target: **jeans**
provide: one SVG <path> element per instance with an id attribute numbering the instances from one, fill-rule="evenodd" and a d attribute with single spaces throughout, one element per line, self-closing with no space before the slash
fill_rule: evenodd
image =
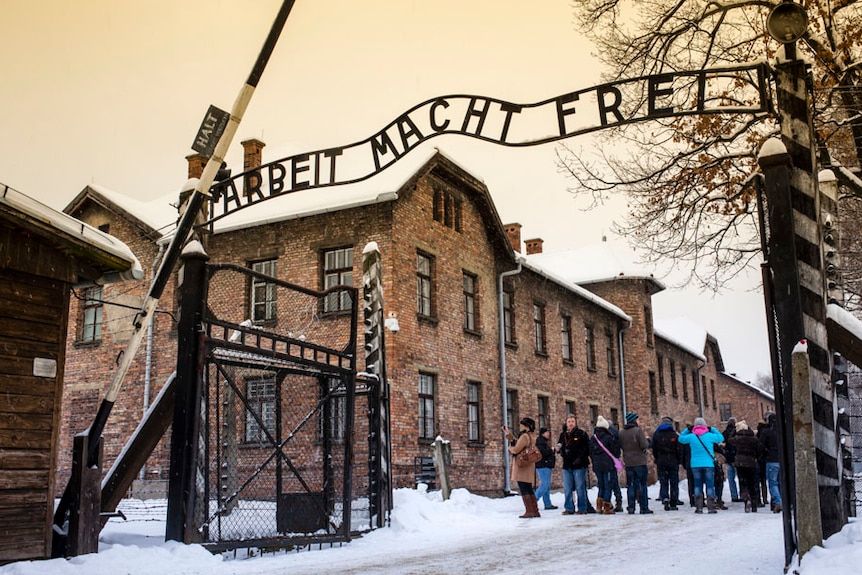
<path id="1" fill-rule="evenodd" d="M 573 495 L 573 490 L 577 492 L 577 497 L 578 511 L 587 511 L 586 468 L 579 469 L 562 469 L 563 487 L 565 497 L 564 504 L 565 509 L 569 511 L 575 511 Z"/>
<path id="2" fill-rule="evenodd" d="M 736 467 L 732 464 L 726 464 L 726 475 L 730 490 L 731 498 L 734 500 L 739 498 L 736 481 L 737 481 L 737 472 Z"/>
<path id="3" fill-rule="evenodd" d="M 670 504 L 675 506 L 679 498 L 679 464 L 659 464 L 657 468 L 660 485 L 660 493 L 659 497 L 663 502 L 669 500 Z"/>
<path id="4" fill-rule="evenodd" d="M 767 482 L 771 499 L 771 503 L 773 507 L 782 503 L 779 485 L 779 476 L 780 464 L 777 462 L 766 462 L 766 474 Z"/>
<path id="5" fill-rule="evenodd" d="M 610 502 L 612 493 L 613 477 L 616 477 L 616 472 L 609 472 L 596 472 L 598 492 L 597 496 L 605 501 Z"/>
<path id="6" fill-rule="evenodd" d="M 535 493 L 537 500 L 542 500 L 545 508 L 547 509 L 552 505 L 550 497 L 550 493 L 552 473 L 552 468 L 537 468 L 536 470 L 541 484 Z"/>
<path id="7" fill-rule="evenodd" d="M 703 495 L 703 484 L 706 483 L 706 493 L 707 497 L 715 498 L 715 492 L 714 477 L 715 471 L 714 466 L 710 467 L 704 467 L 692 468 L 692 473 L 694 485 L 694 493 L 695 497 Z"/>
<path id="8" fill-rule="evenodd" d="M 637 502 L 640 506 L 641 511 L 647 510 L 649 497 L 647 492 L 648 472 L 647 465 L 642 466 L 626 467 L 627 496 L 627 506 L 629 511 L 634 511 L 636 500 L 636 493 L 640 495 L 637 498 Z"/>

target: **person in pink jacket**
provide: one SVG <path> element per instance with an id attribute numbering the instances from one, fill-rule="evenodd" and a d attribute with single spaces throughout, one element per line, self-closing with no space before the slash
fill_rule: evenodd
<path id="1" fill-rule="evenodd" d="M 706 483 L 708 513 L 716 513 L 714 476 L 715 472 L 715 445 L 725 442 L 723 434 L 714 427 L 708 427 L 704 418 L 699 417 L 694 420 L 694 425 L 691 430 L 687 428 L 682 431 L 678 439 L 679 444 L 689 445 L 691 453 L 690 463 L 694 484 L 695 506 L 695 513 L 702 513 L 704 501 L 703 484 Z"/>

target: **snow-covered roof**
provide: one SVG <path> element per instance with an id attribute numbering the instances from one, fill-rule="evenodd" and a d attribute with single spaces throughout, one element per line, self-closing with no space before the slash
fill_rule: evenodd
<path id="1" fill-rule="evenodd" d="M 732 380 L 736 383 L 756 392 L 772 401 L 775 401 L 774 395 L 765 390 L 739 378 L 733 374 L 722 372 L 724 376 Z"/>
<path id="2" fill-rule="evenodd" d="M 524 256 L 523 265 L 528 269 L 550 280 L 564 288 L 616 315 L 626 321 L 631 321 L 631 317 L 618 307 L 555 272 L 553 268 L 543 265 L 537 261 L 536 254 Z"/>
<path id="3" fill-rule="evenodd" d="M 89 184 L 88 188 L 129 213 L 153 229 L 162 233 L 175 225 L 178 218 L 178 214 L 176 206 L 179 196 L 176 192 L 162 195 L 148 201 L 141 201 L 127 196 L 99 185 Z"/>
<path id="4" fill-rule="evenodd" d="M 679 347 L 702 361 L 706 361 L 704 354 L 708 334 L 706 329 L 687 317 L 677 317 L 675 318 L 654 318 L 654 331 L 655 335 Z"/>
<path id="5" fill-rule="evenodd" d="M 827 318 L 834 321 L 862 343 L 862 322 L 845 309 L 837 304 L 831 303 L 827 305 Z"/>
<path id="6" fill-rule="evenodd" d="M 664 284 L 642 265 L 638 263 L 638 258 L 634 251 L 619 242 L 603 242 L 574 249 L 557 252 L 534 254 L 530 256 L 531 262 L 554 270 L 569 281 L 579 284 L 595 283 L 617 279 L 624 277 L 632 279 L 644 278 L 654 282 L 659 291 L 665 289 Z"/>
<path id="7" fill-rule="evenodd" d="M 139 279 L 143 277 L 143 271 L 137 258 L 128 246 L 118 239 L 64 213 L 57 211 L 18 191 L 0 183 L 2 190 L 0 194 L 0 203 L 50 228 L 59 237 L 82 242 L 96 249 L 111 255 L 127 263 L 127 268 L 113 271 L 120 271 L 122 276 L 116 277 L 106 276 L 102 278 L 105 282 L 123 279 Z"/>
<path id="8" fill-rule="evenodd" d="M 253 226 L 305 217 L 357 207 L 396 200 L 398 191 L 436 154 L 440 154 L 476 179 L 482 180 L 438 148 L 428 146 L 412 151 L 373 176 L 361 181 L 328 187 L 315 188 L 283 194 L 239 210 L 215 222 L 214 233 L 222 233 Z"/>

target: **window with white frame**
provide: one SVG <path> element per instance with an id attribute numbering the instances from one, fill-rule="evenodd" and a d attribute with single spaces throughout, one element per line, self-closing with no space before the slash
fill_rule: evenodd
<path id="1" fill-rule="evenodd" d="M 245 443 L 263 443 L 267 441 L 267 432 L 273 436 L 275 432 L 275 390 L 276 386 L 274 377 L 255 379 L 246 381 L 246 393 L 247 405 L 245 421 Z"/>
<path id="2" fill-rule="evenodd" d="M 607 370 L 608 376 L 616 376 L 617 371 L 616 367 L 615 348 L 615 344 L 613 331 L 609 328 L 606 328 L 605 332 L 606 348 Z"/>
<path id="3" fill-rule="evenodd" d="M 256 277 L 252 277 L 251 294 L 251 312 L 253 321 L 258 322 L 263 322 L 275 320 L 277 316 L 277 285 L 262 278 Z M 253 271 L 272 277 L 277 277 L 276 263 L 277 259 L 255 262 L 250 265 Z"/>
<path id="4" fill-rule="evenodd" d="M 535 344 L 535 353 L 542 355 L 547 355 L 545 323 L 545 305 L 534 301 L 533 308 L 534 334 Z"/>
<path id="5" fill-rule="evenodd" d="M 434 257 L 417 251 L 417 313 L 422 316 L 429 317 L 433 317 L 434 313 L 433 288 L 433 271 Z"/>
<path id="6" fill-rule="evenodd" d="M 513 292 L 504 289 L 503 294 L 503 309 L 504 331 L 504 341 L 508 344 L 515 344 L 514 313 L 514 296 Z"/>
<path id="7" fill-rule="evenodd" d="M 563 315 L 561 318 L 561 342 L 562 340 L 561 348 L 562 358 L 564 362 L 573 362 L 572 345 L 571 322 L 571 316 Z"/>
<path id="8" fill-rule="evenodd" d="M 436 375 L 420 372 L 418 386 L 418 430 L 420 439 L 429 440 L 435 440 L 435 385 Z"/>
<path id="9" fill-rule="evenodd" d="M 321 420 L 321 435 L 326 432 L 330 440 L 340 441 L 345 438 L 347 398 L 343 382 L 338 378 L 328 378 L 328 389 L 330 390 L 326 405 L 323 410 L 324 416 Z"/>
<path id="10" fill-rule="evenodd" d="M 464 307 L 464 318 L 463 329 L 467 331 L 475 332 L 478 328 L 477 287 L 477 277 L 473 274 L 467 272 L 463 272 L 463 277 L 462 281 L 463 285 Z"/>
<path id="11" fill-rule="evenodd" d="M 80 337 L 80 342 L 95 342 L 101 340 L 102 323 L 103 313 L 102 286 L 95 286 L 84 290 L 82 300 L 82 315 Z"/>
<path id="12" fill-rule="evenodd" d="M 353 282 L 353 247 L 348 247 L 327 250 L 323 251 L 323 277 L 324 289 L 339 285 L 351 286 Z M 347 291 L 339 291 L 327 295 L 324 301 L 324 312 L 330 313 L 351 310 L 351 300 Z"/>
<path id="13" fill-rule="evenodd" d="M 481 407 L 481 383 L 470 381 L 467 384 L 467 440 L 470 442 L 482 442 Z"/>
<path id="14" fill-rule="evenodd" d="M 588 370 L 593 371 L 596 369 L 595 336 L 593 325 L 586 325 L 584 333 L 585 341 L 586 362 Z"/>

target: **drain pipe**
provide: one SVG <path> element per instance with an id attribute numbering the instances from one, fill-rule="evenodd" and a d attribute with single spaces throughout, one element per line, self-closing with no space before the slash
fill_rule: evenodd
<path id="1" fill-rule="evenodd" d="M 521 273 L 524 256 L 516 255 L 517 269 L 501 272 L 498 276 L 498 305 L 499 327 L 499 352 L 500 358 L 501 380 L 502 416 L 504 426 L 507 410 L 507 378 L 505 352 L 505 327 L 503 301 L 503 277 L 514 275 Z M 511 489 L 510 472 L 510 460 L 508 450 L 508 442 L 504 438 L 503 445 L 504 476 L 505 480 L 504 495 L 508 495 Z"/>
<path id="2" fill-rule="evenodd" d="M 698 397 L 698 409 L 699 417 L 704 417 L 704 411 L 703 392 L 704 392 L 702 384 L 701 370 L 705 367 L 706 363 L 704 361 L 697 369 L 697 375 Z"/>
<path id="3" fill-rule="evenodd" d="M 626 395 L 625 369 L 624 346 L 624 333 L 632 328 L 632 320 L 629 318 L 627 327 L 624 327 L 618 331 L 619 366 L 620 378 L 620 388 L 622 413 L 624 417 L 627 412 Z"/>

